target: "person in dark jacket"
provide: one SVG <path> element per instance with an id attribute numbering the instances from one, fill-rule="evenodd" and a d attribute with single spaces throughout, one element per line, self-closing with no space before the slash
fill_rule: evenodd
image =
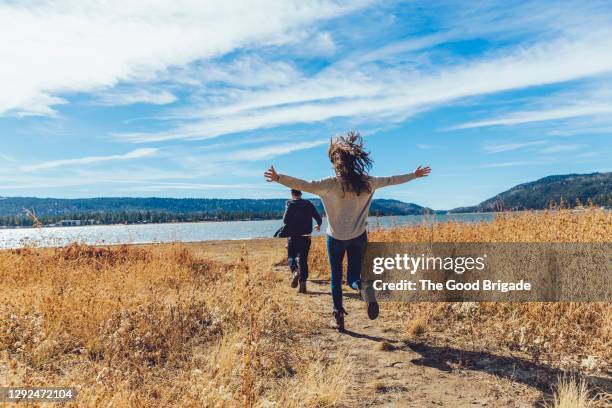
<path id="1" fill-rule="evenodd" d="M 288 237 L 288 263 L 292 273 L 291 286 L 293 289 L 299 286 L 298 293 L 306 293 L 306 283 L 308 276 L 308 256 L 311 243 L 312 223 L 313 218 L 317 224 L 314 230 L 319 231 L 322 223 L 322 219 L 312 202 L 302 199 L 302 191 L 291 189 L 292 200 L 287 201 L 283 221 L 285 230 Z"/>

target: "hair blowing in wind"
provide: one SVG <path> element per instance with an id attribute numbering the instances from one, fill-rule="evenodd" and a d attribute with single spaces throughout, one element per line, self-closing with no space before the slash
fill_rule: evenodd
<path id="1" fill-rule="evenodd" d="M 368 178 L 368 172 L 373 163 L 369 156 L 369 152 L 364 150 L 363 139 L 359 133 L 354 131 L 349 131 L 346 136 L 338 136 L 330 142 L 328 153 L 329 158 L 334 167 L 337 176 L 341 183 L 343 191 L 355 192 L 358 196 L 363 191 L 371 192 L 371 189 Z"/>

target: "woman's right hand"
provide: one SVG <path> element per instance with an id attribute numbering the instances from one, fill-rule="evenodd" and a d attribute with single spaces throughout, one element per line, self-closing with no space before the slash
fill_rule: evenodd
<path id="1" fill-rule="evenodd" d="M 428 166 L 424 167 L 420 166 L 418 166 L 414 173 L 417 179 L 418 178 L 425 177 L 429 175 L 431 171 L 431 168 Z"/>
<path id="2" fill-rule="evenodd" d="M 275 182 L 279 180 L 279 176 L 275 169 L 273 165 L 272 164 L 268 170 L 264 172 L 264 176 L 267 182 Z"/>

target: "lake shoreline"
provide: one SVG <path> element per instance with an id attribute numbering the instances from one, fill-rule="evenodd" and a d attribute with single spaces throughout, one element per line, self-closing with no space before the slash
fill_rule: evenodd
<path id="1" fill-rule="evenodd" d="M 276 221 L 282 220 L 282 217 L 278 218 L 254 219 L 230 220 L 215 220 L 193 221 L 169 222 L 145 223 L 126 223 L 104 224 L 89 224 L 70 226 L 46 225 L 41 227 L 27 226 L 17 226 L 13 227 L 0 225 L 0 231 L 9 230 L 53 229 L 60 228 L 71 228 L 102 227 L 125 226 L 148 226 L 171 225 L 194 224 L 212 224 L 234 222 L 253 222 Z M 477 215 L 489 214 L 493 215 L 507 213 L 520 213 L 525 211 L 510 211 L 506 212 L 482 212 L 460 213 L 436 213 L 418 214 L 384 215 L 372 215 L 367 218 L 379 218 L 402 217 L 411 216 L 433 218 L 440 215 L 449 217 L 454 216 Z M 537 212 L 547 210 L 532 210 Z M 322 217 L 324 221 L 327 217 L 323 215 Z"/>
<path id="2" fill-rule="evenodd" d="M 282 216 L 278 218 L 251 219 L 229 220 L 212 219 L 210 220 L 194 221 L 135 223 L 96 224 L 87 224 L 75 226 L 42 225 L 42 227 L 26 226 L 12 226 L 0 225 L 0 231 L 21 230 L 51 229 L 62 228 L 110 227 L 117 226 L 151 226 L 172 225 L 195 224 L 213 224 L 235 222 L 255 222 L 278 221 L 282 220 Z M 520 214 L 526 212 L 532 212 L 539 213 L 549 211 L 549 209 L 539 209 L 535 210 L 501 211 L 479 212 L 437 212 L 422 214 L 384 215 L 371 215 L 367 218 L 411 217 L 435 218 L 441 216 L 448 217 L 479 216 L 486 215 L 495 216 L 501 214 Z M 572 208 L 564 210 L 572 212 L 580 212 L 587 211 L 589 208 Z M 606 211 L 612 211 L 612 207 L 600 207 Z M 326 216 L 321 216 L 325 220 Z"/>
<path id="3" fill-rule="evenodd" d="M 238 241 L 271 238 L 283 222 L 276 220 L 240 221 L 213 221 L 182 223 L 93 225 L 61 227 L 9 229 L 0 229 L 0 249 L 27 247 L 60 247 L 75 242 L 93 245 L 145 244 L 178 242 L 187 243 L 196 243 L 210 241 Z M 428 225 L 450 221 L 464 223 L 492 222 L 496 213 L 475 213 L 473 214 L 433 215 L 417 216 L 413 215 L 401 216 L 381 216 L 368 218 L 368 230 L 384 229 L 407 225 Z M 325 231 L 328 222 L 324 217 L 321 230 Z M 325 232 L 313 233 L 313 236 L 323 235 Z"/>

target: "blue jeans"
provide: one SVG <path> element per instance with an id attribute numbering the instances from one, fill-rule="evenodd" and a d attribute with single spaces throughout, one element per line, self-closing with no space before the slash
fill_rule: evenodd
<path id="1" fill-rule="evenodd" d="M 311 240 L 310 236 L 289 237 L 287 246 L 288 252 L 288 263 L 292 273 L 294 272 L 299 271 L 299 282 L 306 282 L 308 277 L 308 256 L 311 244 Z"/>
<path id="2" fill-rule="evenodd" d="M 327 235 L 327 246 L 328 254 L 331 270 L 331 288 L 334 310 L 342 310 L 342 288 L 343 266 L 343 260 L 346 252 L 347 258 L 347 284 L 355 290 L 359 290 L 362 259 L 367 246 L 367 235 L 365 231 L 363 234 L 358 237 L 348 240 L 339 240 Z"/>

